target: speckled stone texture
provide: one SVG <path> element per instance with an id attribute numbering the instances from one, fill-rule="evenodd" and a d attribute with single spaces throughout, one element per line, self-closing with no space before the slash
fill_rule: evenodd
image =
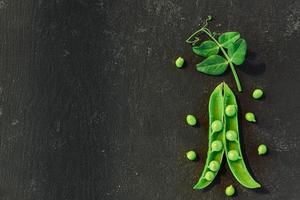
<path id="1" fill-rule="evenodd" d="M 299 119 L 300 103 L 299 83 L 300 79 L 299 33 L 300 25 L 300 5 L 299 1 L 253 0 L 200 0 L 194 1 L 164 0 L 0 0 L 0 200 L 203 200 L 226 199 L 224 192 L 226 185 L 234 184 L 238 195 L 231 199 L 254 200 L 297 200 L 300 195 Z M 208 136 L 208 102 L 210 93 L 220 81 L 226 81 L 236 94 L 239 104 L 241 139 L 245 159 L 251 173 L 264 187 L 256 191 L 246 189 L 237 184 L 225 162 L 216 180 L 206 191 L 196 191 L 192 189 L 202 171 L 206 156 Z M 209 13 L 215 18 L 209 27 L 218 33 L 226 31 L 239 31 L 248 43 L 248 60 L 237 69 L 244 91 L 238 94 L 230 71 L 216 78 L 198 73 L 193 66 L 202 60 L 192 53 L 185 40 Z M 185 116 L 190 113 L 199 117 L 199 126 L 191 127 L 185 124 Z M 264 89 L 265 98 L 258 101 L 251 99 L 252 90 L 258 87 Z M 254 112 L 257 117 L 257 124 L 247 123 L 243 118 L 243 114 L 249 111 Z M 199 155 L 199 162 L 188 161 L 185 156 L 186 151 L 194 149 Z M 173 63 L 178 56 L 183 56 L 187 62 L 185 69 L 177 69 Z M 257 148 L 260 143 L 268 144 L 269 152 L 266 156 L 257 156 Z"/>

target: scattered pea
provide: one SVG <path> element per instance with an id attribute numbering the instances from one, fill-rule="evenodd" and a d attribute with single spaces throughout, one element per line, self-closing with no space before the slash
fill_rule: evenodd
<path id="1" fill-rule="evenodd" d="M 263 95 L 263 91 L 260 89 L 255 89 L 252 94 L 252 97 L 255 99 L 260 99 Z"/>
<path id="2" fill-rule="evenodd" d="M 196 117 L 190 114 L 186 116 L 186 121 L 188 125 L 192 126 L 196 125 L 197 122 Z"/>
<path id="3" fill-rule="evenodd" d="M 223 125 L 221 121 L 219 120 L 215 120 L 214 122 L 213 120 L 211 127 L 213 131 L 214 132 L 218 132 L 222 130 L 223 129 Z"/>
<path id="4" fill-rule="evenodd" d="M 237 151 L 235 150 L 230 150 L 227 155 L 229 160 L 234 161 L 238 160 L 239 159 L 239 155 Z"/>
<path id="5" fill-rule="evenodd" d="M 258 153 L 259 155 L 263 155 L 267 153 L 267 146 L 264 144 L 260 144 L 258 148 Z"/>
<path id="6" fill-rule="evenodd" d="M 212 151 L 216 151 L 215 152 L 222 150 L 223 146 L 221 141 L 217 140 L 213 141 L 211 145 Z"/>
<path id="7" fill-rule="evenodd" d="M 235 115 L 236 113 L 236 107 L 233 105 L 228 105 L 227 107 L 226 105 L 225 114 L 230 117 L 231 117 Z"/>
<path id="8" fill-rule="evenodd" d="M 228 130 L 226 133 L 226 139 L 230 141 L 236 141 L 237 139 L 237 135 L 236 131 L 232 130 Z"/>
<path id="9" fill-rule="evenodd" d="M 196 155 L 195 151 L 189 151 L 186 153 L 186 157 L 189 158 L 187 159 L 192 161 L 195 160 L 197 157 L 197 153 Z"/>
<path id="10" fill-rule="evenodd" d="M 213 180 L 215 176 L 213 172 L 209 171 L 205 173 L 205 179 L 208 181 L 212 181 Z"/>
<path id="11" fill-rule="evenodd" d="M 225 190 L 225 194 L 228 196 L 233 196 L 235 193 L 235 188 L 231 185 L 229 186 L 227 186 Z"/>
<path id="12" fill-rule="evenodd" d="M 175 62 L 177 68 L 182 68 L 182 67 L 184 63 L 184 59 L 182 57 L 178 57 Z"/>
<path id="13" fill-rule="evenodd" d="M 212 160 L 209 164 L 209 169 L 215 172 L 217 172 L 218 171 L 220 167 L 220 163 L 218 161 L 214 160 Z"/>
<path id="14" fill-rule="evenodd" d="M 245 119 L 250 122 L 256 122 L 255 115 L 251 112 L 247 112 L 245 115 Z"/>

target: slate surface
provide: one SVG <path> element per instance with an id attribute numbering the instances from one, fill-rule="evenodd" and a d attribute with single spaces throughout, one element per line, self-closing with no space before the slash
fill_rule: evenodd
<path id="1" fill-rule="evenodd" d="M 0 7 L 0 166 L 0 199 L 7 200 L 142 200 L 201 200 L 226 199 L 223 192 L 226 184 L 235 184 L 238 193 L 234 199 L 278 200 L 285 199 L 292 200 L 299 199 L 300 191 L 299 153 L 300 129 L 299 117 L 300 105 L 299 101 L 300 61 L 299 52 L 300 2 L 290 0 L 283 1 L 269 0 L 222 1 L 210 0 L 185 1 L 173 0 L 126 0 L 122 1 L 96 0 L 0 0 Z M 258 124 L 248 124 L 241 117 L 242 143 L 245 157 L 252 174 L 264 187 L 261 191 L 252 191 L 241 187 L 233 178 L 225 163 L 216 181 L 208 190 L 196 191 L 191 189 L 202 170 L 207 150 L 207 107 L 209 95 L 215 86 L 222 81 L 226 81 L 236 93 L 242 113 L 252 111 L 257 114 Z M 219 77 L 211 77 L 195 72 L 194 65 L 201 60 L 191 53 L 190 46 L 183 42 L 207 14 L 212 14 L 215 20 L 210 27 L 218 32 L 238 30 L 248 42 L 249 52 L 247 62 L 237 70 L 244 88 L 244 93 L 237 93 L 231 72 Z M 201 125 L 196 128 L 188 127 L 183 120 L 188 112 L 198 116 Z M 254 101 L 249 97 L 250 91 L 257 87 L 263 88 L 267 97 L 261 101 Z M 180 54 L 189 62 L 185 69 L 179 70 L 174 67 L 174 60 Z M 195 149 L 201 158 L 198 162 L 188 162 L 185 157 L 185 151 Z M 256 149 L 261 142 L 269 145 L 270 153 L 264 157 L 257 156 Z"/>

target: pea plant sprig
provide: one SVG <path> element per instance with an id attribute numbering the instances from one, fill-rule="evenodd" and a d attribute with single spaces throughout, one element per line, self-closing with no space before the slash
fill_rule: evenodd
<path id="1" fill-rule="evenodd" d="M 196 70 L 205 74 L 217 76 L 223 74 L 229 65 L 236 83 L 237 88 L 240 93 L 242 88 L 234 65 L 240 65 L 244 62 L 246 54 L 247 49 L 247 45 L 245 39 L 241 38 L 239 32 L 226 32 L 222 34 L 216 39 L 216 33 L 212 32 L 207 28 L 208 22 L 212 20 L 212 16 L 208 16 L 203 26 L 189 37 L 186 42 L 192 45 L 192 50 L 196 55 L 201 56 L 206 58 L 201 62 L 196 65 Z M 209 38 L 208 40 L 204 41 L 199 45 L 199 34 L 206 34 Z M 220 51 L 221 52 L 223 56 L 220 55 Z"/>

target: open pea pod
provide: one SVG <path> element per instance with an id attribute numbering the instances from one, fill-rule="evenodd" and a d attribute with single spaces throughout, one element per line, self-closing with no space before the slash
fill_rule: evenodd
<path id="1" fill-rule="evenodd" d="M 201 177 L 194 187 L 194 189 L 203 189 L 212 183 L 220 168 L 225 151 L 227 162 L 231 171 L 239 183 L 248 188 L 258 188 L 262 186 L 254 180 L 247 169 L 242 156 L 240 145 L 238 125 L 238 114 L 237 116 L 238 106 L 235 97 L 233 93 L 226 83 L 223 82 L 217 86 L 210 96 L 209 105 L 209 138 L 207 158 Z"/>
<path id="2" fill-rule="evenodd" d="M 236 110 L 234 115 L 228 116 L 226 113 L 224 116 L 224 135 L 223 139 L 224 143 L 227 162 L 232 173 L 236 179 L 239 183 L 247 188 L 259 188 L 262 186 L 257 182 L 256 182 L 247 169 L 246 165 L 245 165 L 241 150 L 239 137 L 238 116 L 238 108 L 236 100 L 234 94 L 227 84 L 224 83 L 223 93 L 224 95 L 224 108 L 226 109 L 227 106 L 234 106 Z M 234 131 L 236 134 L 235 138 L 229 138 L 225 135 L 227 131 Z"/>
<path id="3" fill-rule="evenodd" d="M 222 141 L 223 137 L 222 130 L 218 132 L 213 131 L 211 126 L 210 125 L 209 132 L 209 137 L 208 135 L 209 141 L 209 145 L 207 155 L 206 163 L 204 169 L 200 178 L 196 185 L 195 184 L 194 189 L 202 189 L 206 187 L 211 183 L 212 183 L 219 170 L 219 166 L 215 169 L 211 170 L 209 167 L 209 165 L 212 161 L 216 161 L 220 165 L 222 162 L 224 152 L 224 148 L 221 149 L 223 150 L 217 151 L 213 151 L 212 149 L 212 145 L 213 141 Z M 218 120 L 222 122 L 223 124 L 223 113 L 224 111 L 223 106 L 224 104 L 222 95 L 223 89 L 223 85 L 221 84 L 215 88 L 210 97 L 209 104 L 209 114 L 210 112 L 209 120 L 209 124 L 211 125 L 214 121 Z M 213 177 L 209 178 L 209 180 L 208 181 L 206 176 L 209 171 L 209 173 L 213 173 Z"/>

